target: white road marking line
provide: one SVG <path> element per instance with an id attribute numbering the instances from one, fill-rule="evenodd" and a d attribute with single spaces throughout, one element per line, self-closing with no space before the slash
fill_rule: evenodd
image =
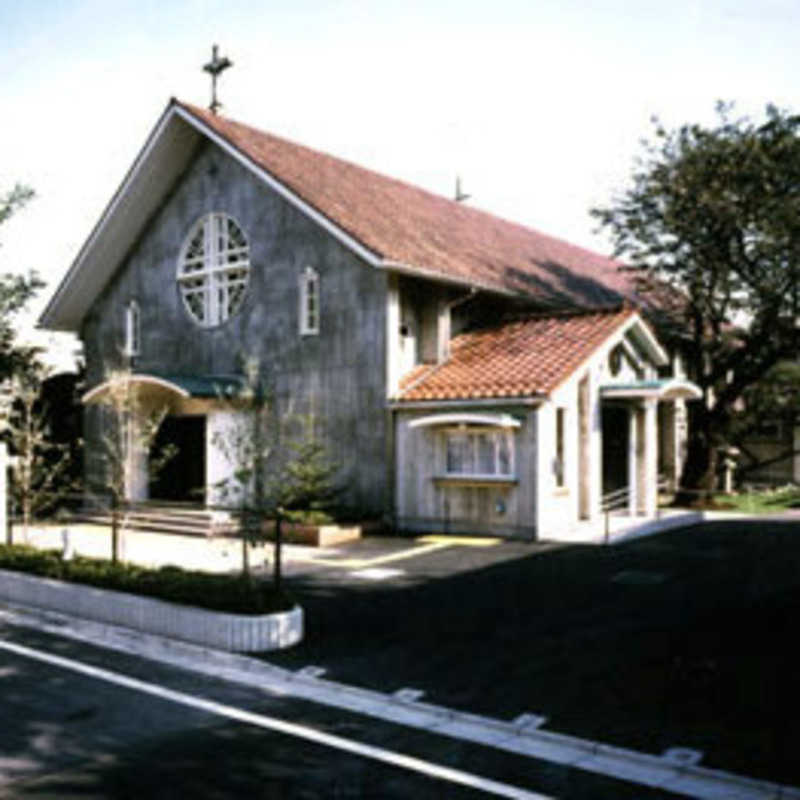
<path id="1" fill-rule="evenodd" d="M 303 725 L 248 711 L 214 701 L 180 692 L 67 658 L 6 641 L 0 640 L 0 649 L 110 683 L 212 714 L 310 741 L 434 778 L 480 790 L 502 797 L 524 800 L 555 800 L 550 797 L 435 763 L 319 731 Z"/>

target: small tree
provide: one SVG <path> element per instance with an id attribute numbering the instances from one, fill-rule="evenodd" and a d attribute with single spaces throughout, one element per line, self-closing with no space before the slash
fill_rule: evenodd
<path id="1" fill-rule="evenodd" d="M 129 368 L 110 370 L 107 374 L 108 391 L 101 402 L 108 413 L 109 418 L 100 439 L 106 466 L 104 487 L 111 494 L 112 510 L 112 546 L 111 559 L 114 564 L 118 561 L 119 548 L 118 511 L 121 504 L 132 499 L 136 478 L 142 473 L 142 461 L 147 462 L 143 472 L 152 480 L 177 452 L 177 446 L 169 444 L 151 454 L 151 448 L 159 428 L 168 412 L 166 407 L 151 409 L 144 400 L 140 386 L 134 380 Z"/>
<path id="2" fill-rule="evenodd" d="M 316 522 L 329 519 L 328 514 L 340 492 L 333 482 L 338 467 L 330 460 L 327 448 L 316 436 L 314 415 L 310 414 L 299 418 L 303 431 L 300 437 L 288 439 L 285 453 L 287 457 L 283 464 L 270 479 L 266 493 L 272 510 L 276 556 L 273 563 L 273 575 L 276 591 L 280 592 L 282 580 L 282 563 L 281 559 L 282 527 L 284 522 L 296 519 Z"/>
<path id="3" fill-rule="evenodd" d="M 274 532 L 273 571 L 274 589 L 279 594 L 282 590 L 282 526 L 299 509 L 321 512 L 329 508 L 336 494 L 332 481 L 335 468 L 328 460 L 325 448 L 314 436 L 313 414 L 299 420 L 304 424 L 302 437 L 289 438 L 284 450 L 275 447 L 279 437 L 269 396 L 260 382 L 257 361 L 247 361 L 245 387 L 237 394 L 224 400 L 236 414 L 235 422 L 224 432 L 218 432 L 213 440 L 232 466 L 232 474 L 220 482 L 217 487 L 223 499 L 237 506 L 242 520 L 243 574 L 249 575 L 248 545 L 264 542 L 265 536 L 265 522 L 272 519 Z M 288 416 L 281 421 L 285 429 L 293 419 Z"/>
<path id="4" fill-rule="evenodd" d="M 16 504 L 22 511 L 24 531 L 27 538 L 31 519 L 45 509 L 55 505 L 71 492 L 77 490 L 77 484 L 71 473 L 73 464 L 72 449 L 70 445 L 53 441 L 47 414 L 41 402 L 42 370 L 30 370 L 27 376 L 12 381 L 13 405 L 8 422 L 8 441 L 15 456 L 11 463 L 11 492 Z"/>
<path id="5" fill-rule="evenodd" d="M 15 315 L 22 310 L 44 284 L 35 272 L 31 272 L 26 276 L 15 274 L 5 274 L 0 276 L 0 382 L 32 368 L 35 363 L 38 348 L 21 345 L 16 341 Z M 0 226 L 35 196 L 33 190 L 26 186 L 16 185 L 11 191 L 0 195 Z"/>
<path id="6" fill-rule="evenodd" d="M 217 483 L 215 487 L 222 505 L 237 508 L 241 526 L 242 554 L 242 572 L 245 577 L 250 577 L 249 546 L 258 544 L 263 541 L 262 515 L 266 509 L 265 498 L 265 476 L 272 451 L 270 413 L 271 409 L 269 399 L 258 377 L 258 362 L 251 358 L 245 364 L 245 380 L 241 389 L 235 393 L 224 395 L 220 393 L 219 399 L 235 417 L 224 431 L 216 431 L 211 440 L 232 467 L 231 474 Z"/>

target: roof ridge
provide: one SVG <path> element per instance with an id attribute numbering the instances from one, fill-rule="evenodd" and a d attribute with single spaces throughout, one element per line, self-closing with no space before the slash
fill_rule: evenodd
<path id="1" fill-rule="evenodd" d="M 522 311 L 506 315 L 493 322 L 487 322 L 462 331 L 452 338 L 496 330 L 505 326 L 537 320 L 545 320 L 550 319 L 559 320 L 590 316 L 609 316 L 625 312 L 638 313 L 636 306 L 626 301 L 623 301 L 612 306 L 601 306 L 585 308 L 561 309 L 538 311 Z"/>
<path id="2" fill-rule="evenodd" d="M 505 226 L 513 226 L 529 234 L 533 234 L 549 241 L 596 258 L 600 258 L 616 265 L 619 270 L 624 264 L 615 258 L 576 244 L 564 238 L 550 234 L 523 222 L 505 217 L 490 211 L 461 203 L 452 198 L 408 181 L 358 163 L 350 159 L 335 154 L 263 129 L 226 115 L 214 114 L 207 110 L 176 98 L 172 98 L 175 104 L 206 121 L 221 120 L 228 124 L 238 126 L 261 136 L 268 137 L 284 145 L 304 150 L 308 152 L 337 162 L 357 171 L 369 174 L 379 179 L 393 183 L 447 205 L 448 208 L 466 216 L 474 216 L 496 221 Z"/>

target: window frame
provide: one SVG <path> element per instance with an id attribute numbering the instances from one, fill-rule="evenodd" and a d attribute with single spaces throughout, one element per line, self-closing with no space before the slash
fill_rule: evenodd
<path id="1" fill-rule="evenodd" d="M 246 299 L 251 275 L 250 247 L 248 237 L 243 228 L 234 217 L 224 212 L 213 211 L 203 215 L 193 223 L 181 247 L 177 265 L 176 282 L 184 306 L 191 320 L 203 328 L 213 328 L 222 325 L 240 311 Z M 239 239 L 238 243 L 231 244 L 233 239 Z"/>
<path id="2" fill-rule="evenodd" d="M 125 308 L 124 325 L 125 323 L 124 346 L 123 351 L 125 356 L 131 358 L 140 355 L 141 347 L 141 317 L 139 305 L 136 300 L 131 299 Z"/>
<path id="3" fill-rule="evenodd" d="M 567 409 L 563 406 L 558 406 L 555 410 L 555 444 L 554 475 L 556 488 L 561 489 L 565 488 L 566 484 L 566 435 Z"/>
<path id="4" fill-rule="evenodd" d="M 320 330 L 320 281 L 319 272 L 310 266 L 306 266 L 299 278 L 299 331 L 301 335 L 318 335 Z"/>
<path id="5" fill-rule="evenodd" d="M 456 427 L 448 427 L 443 430 L 442 465 L 441 477 L 448 479 L 503 481 L 516 480 L 516 448 L 514 432 L 512 428 L 492 426 L 460 425 Z M 451 468 L 451 442 L 454 436 L 466 437 L 468 449 L 472 451 L 469 457 L 471 466 L 475 468 L 471 471 L 457 470 Z M 479 452 L 481 437 L 493 439 L 492 453 L 493 471 L 480 470 L 482 458 L 486 455 Z M 507 471 L 501 471 L 503 458 L 502 451 L 503 442 L 506 446 Z"/>

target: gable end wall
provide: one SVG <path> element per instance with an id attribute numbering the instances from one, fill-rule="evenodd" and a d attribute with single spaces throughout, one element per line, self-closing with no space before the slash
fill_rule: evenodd
<path id="1" fill-rule="evenodd" d="M 136 371 L 172 374 L 239 374 L 242 356 L 257 356 L 279 414 L 313 412 L 340 468 L 339 478 L 348 489 L 343 501 L 362 514 L 381 514 L 387 497 L 385 458 L 385 390 L 386 274 L 371 267 L 211 143 L 205 145 L 88 313 L 81 332 L 86 354 L 88 387 L 100 382 L 107 370 L 119 364 L 124 335 L 124 307 L 134 298 L 141 312 L 141 355 L 135 362 Z M 187 314 L 175 282 L 178 253 L 191 227 L 202 215 L 214 211 L 227 213 L 237 221 L 249 238 L 251 267 L 250 282 L 244 306 L 230 319 L 214 329 L 202 329 Z M 299 335 L 299 275 L 309 265 L 320 273 L 321 328 L 319 336 Z M 98 410 L 86 408 L 87 478 L 97 478 Z"/>

